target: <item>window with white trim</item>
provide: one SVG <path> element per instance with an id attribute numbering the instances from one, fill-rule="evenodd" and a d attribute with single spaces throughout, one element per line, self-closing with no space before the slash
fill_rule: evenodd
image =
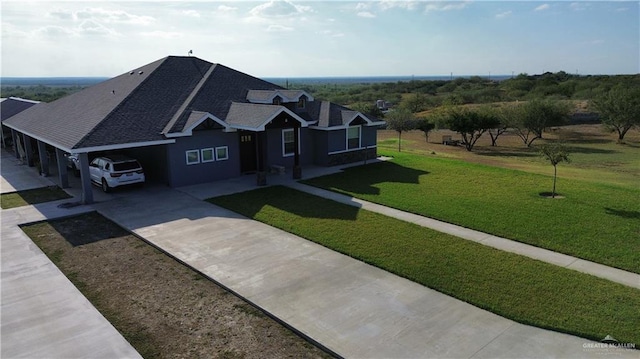
<path id="1" fill-rule="evenodd" d="M 294 155 L 295 148 L 294 129 L 283 129 L 282 132 L 282 141 L 283 157 L 290 156 Z"/>
<path id="2" fill-rule="evenodd" d="M 351 127 L 348 127 L 347 132 L 347 149 L 353 149 L 360 148 L 361 146 L 361 126 L 355 126 Z"/>
<path id="3" fill-rule="evenodd" d="M 196 164 L 200 163 L 200 151 L 198 150 L 190 150 L 186 151 L 186 164 L 189 165 Z"/>
<path id="4" fill-rule="evenodd" d="M 216 157 L 216 161 L 228 160 L 229 156 L 228 155 L 228 146 L 222 146 L 220 147 L 216 147 L 215 149 Z"/>
<path id="5" fill-rule="evenodd" d="M 215 161 L 214 150 L 213 148 L 204 148 L 206 149 L 201 149 L 201 159 L 202 163 L 211 162 Z"/>

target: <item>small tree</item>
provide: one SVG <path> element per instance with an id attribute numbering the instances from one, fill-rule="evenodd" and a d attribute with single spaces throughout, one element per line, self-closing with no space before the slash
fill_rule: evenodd
<path id="1" fill-rule="evenodd" d="M 491 108 L 485 106 L 480 109 L 489 116 L 495 117 L 498 120 L 496 128 L 487 129 L 491 139 L 491 146 L 497 146 L 497 141 L 499 136 L 505 133 L 510 126 L 511 122 L 511 118 L 509 108 Z"/>
<path id="2" fill-rule="evenodd" d="M 486 131 L 491 128 L 495 128 L 499 124 L 499 120 L 495 117 L 487 115 L 478 111 L 468 110 L 452 109 L 445 119 L 446 126 L 451 130 L 457 132 L 462 136 L 465 147 L 467 151 L 471 151 L 477 141 L 482 135 Z"/>
<path id="3" fill-rule="evenodd" d="M 544 157 L 553 165 L 554 169 L 554 174 L 552 194 L 552 198 L 555 198 L 556 190 L 557 165 L 562 162 L 570 162 L 568 150 L 563 144 L 559 143 L 552 143 L 548 144 L 545 144 L 540 147 L 540 154 Z"/>
<path id="4" fill-rule="evenodd" d="M 398 151 L 401 152 L 401 136 L 402 132 L 409 131 L 415 128 L 415 120 L 413 115 L 410 111 L 406 109 L 401 108 L 396 110 L 390 111 L 386 116 L 387 127 L 398 132 Z"/>
<path id="5" fill-rule="evenodd" d="M 618 143 L 622 142 L 626 134 L 631 128 L 640 126 L 640 88 L 633 88 L 615 87 L 609 91 L 598 96 L 590 102 L 599 114 L 605 127 L 618 133 Z"/>
<path id="6" fill-rule="evenodd" d="M 543 137 L 543 132 L 547 127 L 563 125 L 566 121 L 570 112 L 570 108 L 563 103 L 555 101 L 550 101 L 532 100 L 525 104 L 512 108 L 509 114 L 514 117 L 512 124 L 515 132 L 523 141 L 526 146 L 530 147 L 535 140 Z"/>
<path id="7" fill-rule="evenodd" d="M 431 131 L 435 128 L 435 124 L 432 122 L 427 118 L 421 118 L 416 120 L 416 129 L 418 129 L 423 132 L 425 136 L 426 142 L 428 142 L 429 136 L 429 132 Z"/>

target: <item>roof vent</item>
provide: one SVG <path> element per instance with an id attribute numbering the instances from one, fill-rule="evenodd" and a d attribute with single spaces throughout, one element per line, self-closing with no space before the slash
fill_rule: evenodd
<path id="1" fill-rule="evenodd" d="M 134 71 L 130 71 L 129 73 L 130 75 L 134 74 Z"/>
<path id="2" fill-rule="evenodd" d="M 139 71 L 138 74 L 141 75 L 143 74 L 143 71 Z"/>

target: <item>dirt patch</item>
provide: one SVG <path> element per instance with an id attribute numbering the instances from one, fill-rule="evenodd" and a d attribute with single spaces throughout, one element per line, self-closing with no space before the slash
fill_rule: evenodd
<path id="1" fill-rule="evenodd" d="M 96 213 L 91 213 L 75 217 L 23 226 L 23 229 L 95 306 L 145 358 L 329 358 L 330 356 L 263 313 L 196 272 L 178 262 Z"/>

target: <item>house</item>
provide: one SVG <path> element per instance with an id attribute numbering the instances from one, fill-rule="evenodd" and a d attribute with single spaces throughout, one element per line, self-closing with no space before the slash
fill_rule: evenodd
<path id="1" fill-rule="evenodd" d="M 11 131 L 9 128 L 4 126 L 4 121 L 24 110 L 40 102 L 38 101 L 34 101 L 17 97 L 0 98 L 0 121 L 1 125 L 0 140 L 2 147 L 7 148 L 13 145 Z"/>
<path id="2" fill-rule="evenodd" d="M 304 91 L 287 89 L 224 66 L 193 57 L 168 56 L 50 103 L 37 104 L 6 121 L 6 126 L 14 130 L 14 135 L 35 139 L 39 153 L 54 148 L 57 155 L 60 180 L 64 187 L 68 182 L 63 158 L 65 153 L 77 154 L 80 161 L 84 203 L 92 202 L 91 184 L 88 174 L 89 159 L 101 153 L 119 152 L 136 158 L 142 163 L 149 180 L 175 187 L 230 178 L 256 172 L 258 185 L 265 183 L 265 172 L 273 168 L 287 169 L 298 179 L 305 165 L 332 166 L 376 157 L 376 129 L 382 122 L 371 119 L 359 112 L 325 101 L 320 101 Z M 24 148 L 29 157 L 37 150 Z M 43 173 L 48 164 L 42 161 Z"/>

